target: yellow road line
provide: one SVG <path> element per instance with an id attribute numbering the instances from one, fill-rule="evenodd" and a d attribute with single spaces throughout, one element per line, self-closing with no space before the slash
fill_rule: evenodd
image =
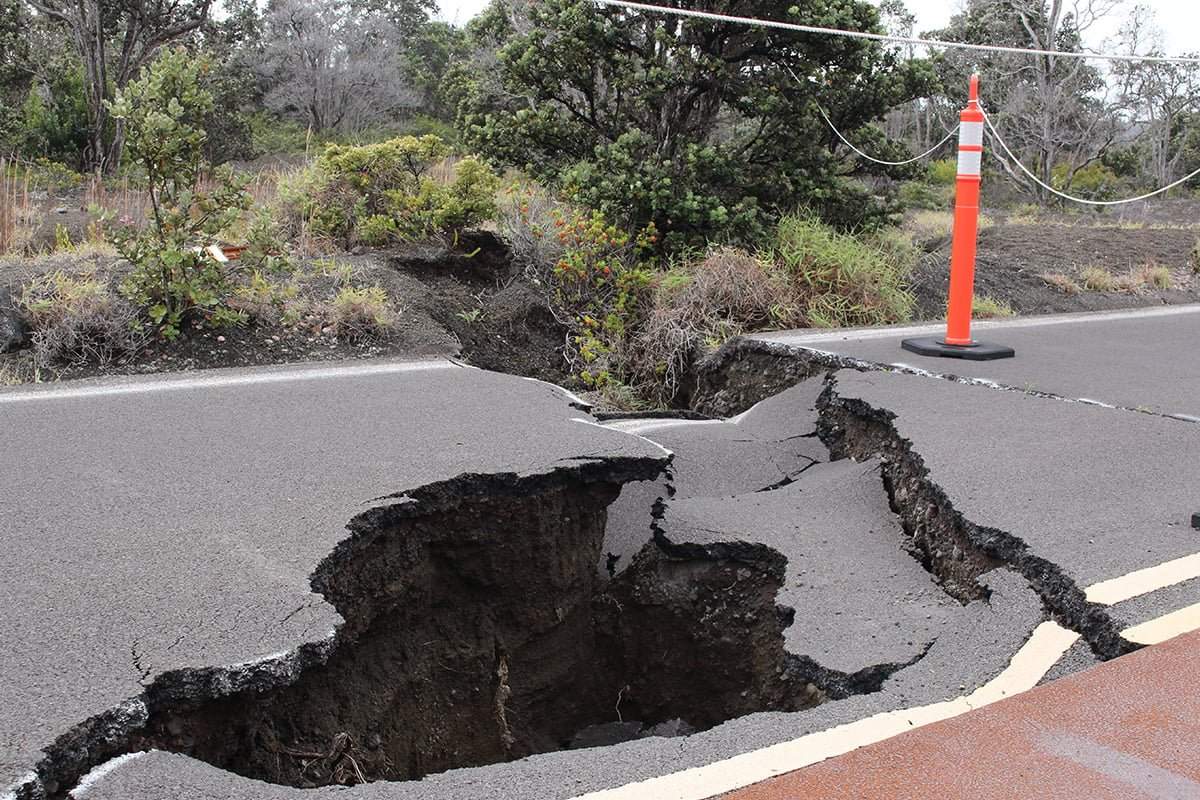
<path id="1" fill-rule="evenodd" d="M 1140 644 L 1149 645 L 1157 644 L 1180 635 L 1200 628 L 1200 603 L 1198 603 L 1175 611 L 1151 620 L 1130 627 L 1122 631 L 1122 636 L 1130 641 Z"/>
<path id="2" fill-rule="evenodd" d="M 1132 572 L 1122 576 L 1094 584 L 1085 589 L 1086 599 L 1092 602 L 1110 605 L 1142 595 L 1195 578 L 1200 577 L 1200 552 L 1152 567 Z"/>
<path id="3" fill-rule="evenodd" d="M 852 751 L 924 725 L 951 718 L 1033 688 L 1080 637 L 1052 621 L 1039 625 L 1001 673 L 972 693 L 946 701 L 878 714 L 782 743 L 698 767 L 580 796 L 574 800 L 703 800 Z M 1200 552 L 1092 585 L 1084 591 L 1088 601 L 1110 605 L 1200 577 Z M 1200 628 L 1200 603 L 1123 630 L 1122 635 L 1134 642 L 1151 645 Z"/>
<path id="4" fill-rule="evenodd" d="M 581 796 L 580 800 L 701 800 L 801 768 L 934 722 L 954 717 L 1032 688 L 1079 637 L 1052 621 L 1041 624 L 1000 674 L 970 694 L 939 703 L 887 712 L 703 766 Z"/>

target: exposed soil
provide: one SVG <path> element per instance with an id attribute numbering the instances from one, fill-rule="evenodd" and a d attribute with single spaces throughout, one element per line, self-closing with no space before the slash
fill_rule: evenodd
<path id="1" fill-rule="evenodd" d="M 571 385 L 572 381 L 563 353 L 567 331 L 554 317 L 541 290 L 511 265 L 506 246 L 489 232 L 467 234 L 452 248 L 436 245 L 408 245 L 388 250 L 364 251 L 338 256 L 334 261 L 352 268 L 354 285 L 379 285 L 386 289 L 400 309 L 395 326 L 384 335 L 361 341 L 346 340 L 316 319 L 293 325 L 255 323 L 217 329 L 199 322 L 187 326 L 173 343 L 151 338 L 111 363 L 58 364 L 38 369 L 39 380 L 59 380 L 99 376 L 391 356 L 419 357 L 451 355 L 483 368 Z M 29 259 L 0 259 L 0 286 L 11 286 L 15 294 L 31 277 L 60 270 L 70 273 L 95 273 L 117 284 L 128 267 L 115 257 L 61 253 Z M 320 275 L 320 258 L 301 261 L 306 291 L 331 297 L 339 287 L 337 274 Z M 27 350 L 0 355 L 0 371 L 31 376 L 34 372 L 32 354 Z"/>
<path id="2" fill-rule="evenodd" d="M 662 467 L 662 459 L 630 458 L 563 467 L 543 476 L 465 476 L 410 492 L 392 505 L 372 508 L 350 522 L 351 535 L 315 571 L 311 583 L 346 619 L 331 649 L 302 653 L 296 681 L 270 672 L 234 679 L 218 670 L 185 670 L 160 676 L 144 695 L 147 713 L 124 734 L 116 724 L 59 740 L 43 783 L 57 797 L 91 766 L 122 752 L 153 748 L 182 752 L 246 776 L 298 787 L 410 779 L 451 768 L 480 765 L 576 746 L 606 744 L 646 735 L 685 735 L 758 710 L 795 711 L 825 698 L 789 666 L 781 632 L 792 619 L 774 604 L 785 570 L 782 556 L 765 547 L 743 547 L 731 553 L 674 553 L 649 542 L 619 579 L 608 581 L 597 570 L 608 506 L 626 481 L 653 478 Z"/>
<path id="3" fill-rule="evenodd" d="M 1200 302 L 1200 278 L 1194 273 L 1190 259 L 1197 242 L 1197 230 L 1174 228 L 1148 228 L 1054 224 L 999 224 L 980 232 L 976 273 L 976 294 L 1005 302 L 1021 315 L 1115 309 L 1152 305 Z M 1172 271 L 1172 288 L 1165 290 L 1143 287 L 1135 291 L 1086 292 L 1067 293 L 1045 282 L 1043 274 L 1063 274 L 1077 281 L 1079 271 L 1090 266 L 1101 267 L 1120 277 L 1144 265 L 1164 266 Z M 949 271 L 950 243 L 947 237 L 925 244 L 930 251 L 922 260 L 914 278 L 913 290 L 918 300 L 917 318 L 936 319 L 944 315 Z"/>

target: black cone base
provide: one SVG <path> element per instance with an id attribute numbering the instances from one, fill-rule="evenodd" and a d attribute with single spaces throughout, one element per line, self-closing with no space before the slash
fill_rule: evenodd
<path id="1" fill-rule="evenodd" d="M 952 358 L 977 361 L 986 361 L 1014 357 L 1015 352 L 1011 347 L 984 342 L 976 342 L 971 345 L 950 345 L 935 337 L 904 339 L 901 344 L 903 349 L 925 356 Z"/>

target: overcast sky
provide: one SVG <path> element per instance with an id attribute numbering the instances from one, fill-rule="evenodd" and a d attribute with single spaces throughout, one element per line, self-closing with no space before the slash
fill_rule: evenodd
<path id="1" fill-rule="evenodd" d="M 1188 50 L 1200 49 L 1200 44 L 1195 42 L 1196 31 L 1200 26 L 1200 3 L 1195 0 L 1140 0 L 1155 10 L 1159 26 L 1164 30 L 1167 54 L 1176 55 Z M 918 30 L 930 30 L 944 25 L 959 4 L 959 0 L 907 0 L 907 6 L 918 16 Z M 457 24 L 463 24 L 486 5 L 489 0 L 440 0 L 442 12 L 441 17 Z M 1111 27 L 1090 37 L 1095 40 L 1088 43 L 1094 47 L 1101 48 L 1105 36 L 1112 35 L 1124 15 L 1114 13 Z M 1131 0 L 1127 5 L 1135 5 Z"/>

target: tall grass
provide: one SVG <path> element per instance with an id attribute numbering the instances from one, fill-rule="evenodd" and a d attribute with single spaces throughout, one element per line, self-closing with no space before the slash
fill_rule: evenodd
<path id="1" fill-rule="evenodd" d="M 34 210 L 30 200 L 30 189 L 31 173 L 29 168 L 22 168 L 19 164 L 4 157 L 0 157 L 0 256 L 22 252 L 33 235 Z"/>

